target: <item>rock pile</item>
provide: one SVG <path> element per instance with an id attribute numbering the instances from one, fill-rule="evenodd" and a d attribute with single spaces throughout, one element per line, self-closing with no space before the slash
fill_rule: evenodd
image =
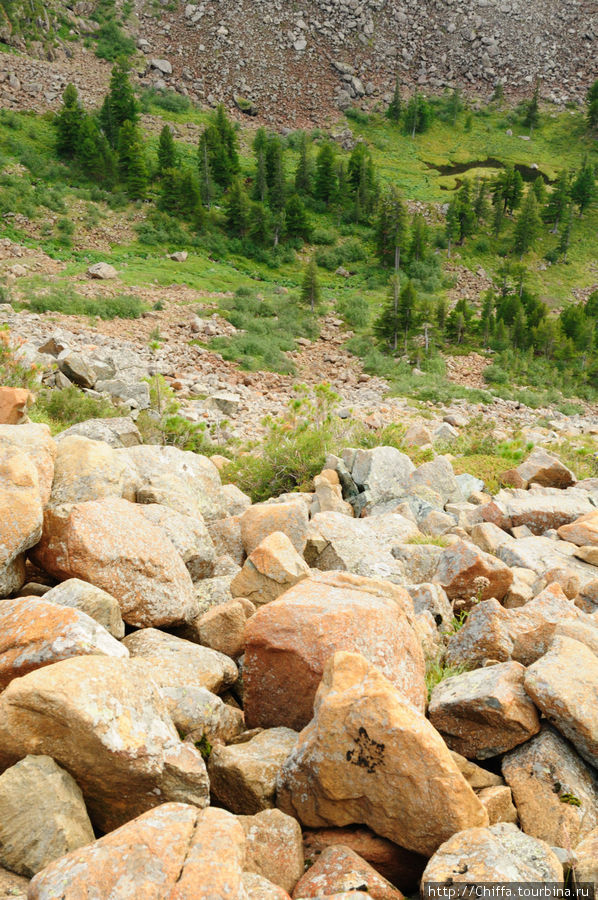
<path id="1" fill-rule="evenodd" d="M 579 482 L 557 458 L 537 450 L 510 475 L 514 486 L 492 497 L 473 476 L 456 476 L 445 455 L 417 467 L 394 447 L 352 450 L 328 459 L 311 492 L 255 503 L 222 479 L 210 459 L 176 449 L 114 439 L 130 433 L 123 422 L 112 429 L 89 424 L 53 439 L 46 425 L 0 425 L 0 861 L 0 879 L 33 900 L 138 897 L 249 900 L 358 897 L 398 900 L 425 884 L 493 881 L 560 882 L 572 871 L 591 880 L 598 869 L 598 570 L 598 481 Z"/>

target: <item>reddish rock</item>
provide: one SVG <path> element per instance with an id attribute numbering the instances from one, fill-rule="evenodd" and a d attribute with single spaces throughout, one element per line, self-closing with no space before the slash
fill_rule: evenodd
<path id="1" fill-rule="evenodd" d="M 505 596 L 513 581 L 512 571 L 504 563 L 468 542 L 460 542 L 447 548 L 440 557 L 437 565 L 434 582 L 441 585 L 451 600 L 462 600 L 470 603 L 494 597 L 499 600 Z"/>
<path id="2" fill-rule="evenodd" d="M 293 900 L 301 898 L 315 898 L 345 891 L 363 890 L 373 900 L 402 900 L 403 894 L 385 879 L 352 849 L 341 845 L 327 847 L 315 863 L 299 881 L 293 892 Z"/>
<path id="3" fill-rule="evenodd" d="M 521 486 L 526 487 L 532 483 L 546 487 L 564 489 L 576 483 L 575 475 L 554 455 L 539 447 L 534 449 L 527 459 L 515 469 L 522 482 Z"/>
<path id="4" fill-rule="evenodd" d="M 18 425 L 27 419 L 27 409 L 34 400 L 33 394 L 28 390 L 20 388 L 6 387 L 0 387 L 0 424 L 5 425 Z"/>
<path id="5" fill-rule="evenodd" d="M 327 660 L 339 649 L 358 652 L 375 665 L 418 709 L 423 710 L 425 702 L 424 659 L 414 623 L 413 603 L 405 590 L 390 583 L 339 573 L 320 573 L 294 586 L 280 598 L 262 607 L 247 623 L 244 671 L 244 706 L 248 727 L 285 725 L 296 730 L 305 726 L 312 717 L 314 697 Z"/>
<path id="6" fill-rule="evenodd" d="M 238 816 L 246 837 L 246 852 L 245 871 L 260 875 L 290 893 L 304 872 L 304 855 L 301 828 L 297 820 L 277 809 L 268 809 L 251 816 Z"/>
<path id="7" fill-rule="evenodd" d="M 252 506 L 243 513 L 240 520 L 241 534 L 245 552 L 249 555 L 270 535 L 275 532 L 282 532 L 287 536 L 299 554 L 303 554 L 307 542 L 308 522 L 308 514 L 306 506 L 302 501 L 297 501 L 278 503 L 263 503 Z"/>
<path id="8" fill-rule="evenodd" d="M 598 509 L 582 516 L 570 524 L 561 526 L 558 530 L 559 537 L 563 540 L 571 542 L 579 546 L 598 545 Z"/>

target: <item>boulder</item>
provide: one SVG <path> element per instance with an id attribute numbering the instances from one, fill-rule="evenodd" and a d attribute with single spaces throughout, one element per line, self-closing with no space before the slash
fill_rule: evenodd
<path id="1" fill-rule="evenodd" d="M 208 530 L 218 556 L 224 555 L 228 555 L 238 566 L 242 566 L 245 558 L 245 553 L 241 536 L 240 515 L 236 515 L 210 523 Z"/>
<path id="2" fill-rule="evenodd" d="M 315 493 L 310 508 L 310 514 L 312 517 L 320 512 L 336 512 L 353 517 L 353 508 L 347 501 L 343 500 L 342 488 L 338 474 L 335 470 L 330 469 L 326 469 L 321 473 L 314 477 L 314 489 Z"/>
<path id="3" fill-rule="evenodd" d="M 541 712 L 571 741 L 579 754 L 594 767 L 598 767 L 598 657 L 584 644 L 571 638 L 560 636 L 555 637 L 547 653 L 528 668 L 525 678 L 525 689 Z"/>
<path id="4" fill-rule="evenodd" d="M 36 669 L 74 656 L 93 655 L 104 655 L 123 659 L 129 656 L 127 649 L 92 618 L 78 610 L 56 605 L 41 598 L 33 596 L 4 600 L 0 605 L 0 691 L 4 690 L 11 681 Z"/>
<path id="5" fill-rule="evenodd" d="M 580 516 L 580 517 L 570 524 L 561 526 L 558 530 L 559 537 L 563 540 L 573 543 L 581 547 L 589 545 L 598 545 L 598 510 Z"/>
<path id="6" fill-rule="evenodd" d="M 244 871 L 242 877 L 242 884 L 247 896 L 248 900 L 290 900 L 289 894 L 279 886 L 272 883 L 262 876 L 251 872 Z"/>
<path id="7" fill-rule="evenodd" d="M 50 429 L 46 424 L 32 424 L 12 425 L 0 425 L 0 457 L 21 456 L 25 454 L 30 458 L 37 471 L 41 500 L 44 507 L 48 502 L 51 492 L 56 452 L 56 445 L 52 439 Z"/>
<path id="8" fill-rule="evenodd" d="M 225 515 L 229 517 L 241 515 L 247 509 L 252 505 L 251 498 L 240 490 L 235 484 L 226 484 L 222 486 L 221 494 L 223 502 L 225 506 Z"/>
<path id="9" fill-rule="evenodd" d="M 461 541 L 446 548 L 438 560 L 434 581 L 442 586 L 450 600 L 460 600 L 471 606 L 480 601 L 493 597 L 500 601 L 505 595 L 513 582 L 513 576 L 509 568 L 499 560 L 468 542 Z"/>
<path id="10" fill-rule="evenodd" d="M 28 892 L 29 879 L 15 874 L 5 869 L 0 867 L 0 897 L 5 898 L 10 898 L 10 900 L 27 900 Z"/>
<path id="11" fill-rule="evenodd" d="M 494 599 L 484 601 L 472 609 L 463 625 L 449 640 L 446 657 L 448 665 L 462 665 L 479 666 L 489 659 L 504 661 L 513 659 L 527 666 L 542 656 L 550 645 L 557 625 L 564 620 L 575 620 L 580 614 L 572 601 L 568 600 L 559 585 L 551 585 L 523 606 L 515 609 L 505 609 Z"/>
<path id="12" fill-rule="evenodd" d="M 403 849 L 396 844 L 378 835 L 365 826 L 347 826 L 336 828 L 304 829 L 303 834 L 305 859 L 314 861 L 327 847 L 339 844 L 352 849 L 370 864 L 379 874 L 393 885 L 400 885 L 402 890 L 406 892 L 415 893 L 427 861 L 425 857 Z"/>
<path id="13" fill-rule="evenodd" d="M 105 590 L 118 599 L 124 621 L 136 627 L 170 625 L 192 618 L 197 608 L 190 576 L 181 558 L 162 530 L 149 522 L 134 504 L 120 498 L 105 498 L 98 501 L 56 507 L 46 510 L 42 539 L 35 549 L 33 557 L 37 565 L 59 579 L 78 577 Z"/>
<path id="14" fill-rule="evenodd" d="M 25 582 L 25 551 L 34 546 L 41 537 L 43 518 L 43 510 L 38 471 L 32 459 L 27 454 L 19 454 L 12 448 L 5 449 L 0 445 L 0 508 L 4 513 L 0 522 L 0 597 L 5 597 L 18 591 Z M 12 426 L 16 428 L 25 426 Z"/>
<path id="15" fill-rule="evenodd" d="M 245 551 L 250 556 L 263 540 L 275 532 L 281 532 L 286 535 L 298 554 L 303 554 L 306 545 L 308 524 L 308 515 L 305 505 L 300 501 L 283 503 L 267 504 L 256 504 L 245 511 L 240 518 L 241 535 Z"/>
<path id="16" fill-rule="evenodd" d="M 525 461 L 516 468 L 524 488 L 533 483 L 542 486 L 563 489 L 575 484 L 576 480 L 575 475 L 554 455 L 537 446 Z"/>
<path id="17" fill-rule="evenodd" d="M 88 267 L 87 274 L 93 279 L 98 279 L 102 280 L 111 279 L 117 277 L 117 271 L 113 266 L 104 262 L 99 262 Z"/>
<path id="18" fill-rule="evenodd" d="M 212 575 L 216 558 L 215 549 L 203 519 L 200 515 L 193 517 L 187 516 L 167 507 L 156 504 L 140 505 L 139 510 L 148 521 L 161 529 L 180 555 L 191 577 L 192 581 L 196 582 Z"/>
<path id="19" fill-rule="evenodd" d="M 458 502 L 462 502 L 464 498 L 449 460 L 446 456 L 437 456 L 435 459 L 420 466 L 412 473 L 409 482 L 409 489 L 420 487 L 430 488 L 439 493 L 444 504 Z"/>
<path id="20" fill-rule="evenodd" d="M 561 570 L 567 570 L 567 577 L 568 581 L 573 576 L 579 578 L 580 590 L 596 578 L 596 568 L 576 558 L 579 548 L 575 544 L 560 540 L 553 540 L 548 537 L 540 536 L 532 536 L 503 543 L 499 548 L 497 552 L 498 557 L 510 567 L 520 567 L 533 571 L 539 576 L 543 578 L 550 572 L 555 573 Z M 556 579 L 562 581 L 560 576 Z"/>
<path id="21" fill-rule="evenodd" d="M 487 770 L 467 759 L 455 751 L 451 751 L 451 755 L 460 771 L 468 783 L 476 792 L 489 787 L 500 786 L 504 784 L 502 777 Z"/>
<path id="22" fill-rule="evenodd" d="M 544 725 L 540 733 L 531 740 L 507 753 L 502 762 L 502 772 L 507 783 L 511 788 L 523 831 L 554 846 L 565 847 L 570 846 L 574 847 L 598 826 L 598 778 L 594 769 L 588 766 L 577 753 L 572 745 L 549 725 Z"/>
<path id="23" fill-rule="evenodd" d="M 50 504 L 54 506 L 67 503 L 79 503 L 98 500 L 107 497 L 121 497 L 125 494 L 128 472 L 125 459 L 117 454 L 108 444 L 78 435 L 72 435 L 61 440 L 58 444 Z M 134 500 L 134 495 L 129 491 L 127 499 Z"/>
<path id="24" fill-rule="evenodd" d="M 391 584 L 339 573 L 321 573 L 296 585 L 280 598 L 262 607 L 247 623 L 244 665 L 244 704 L 248 727 L 270 727 L 282 725 L 299 730 L 312 718 L 314 698 L 327 660 L 340 649 L 361 653 L 385 675 L 419 709 L 423 711 L 426 697 L 423 655 L 415 628 L 412 602 L 405 590 Z"/>
<path id="25" fill-rule="evenodd" d="M 0 864 L 21 875 L 31 877 L 53 861 L 80 847 L 93 842 L 95 837 L 80 790 L 73 778 L 49 757 L 36 755 L 26 757 L 0 774 Z"/>
<path id="26" fill-rule="evenodd" d="M 422 880 L 422 891 L 429 885 L 479 884 L 485 882 L 531 882 L 540 883 L 563 882 L 563 868 L 556 855 L 546 843 L 523 833 L 514 824 L 500 823 L 487 828 L 469 828 L 453 835 L 433 855 L 425 869 Z"/>
<path id="27" fill-rule="evenodd" d="M 142 437 L 133 419 L 127 416 L 91 419 L 75 424 L 57 434 L 55 438 L 57 443 L 73 435 L 82 436 L 94 441 L 101 441 L 116 449 L 138 445 L 142 443 Z"/>
<path id="28" fill-rule="evenodd" d="M 71 578 L 46 591 L 43 596 L 45 601 L 59 605 L 76 609 L 90 617 L 100 624 L 114 637 L 119 640 L 124 637 L 125 630 L 118 601 L 105 591 L 77 578 Z"/>
<path id="29" fill-rule="evenodd" d="M 301 828 L 297 820 L 276 809 L 265 809 L 254 815 L 237 817 L 245 832 L 246 842 L 246 852 L 245 871 L 259 875 L 290 893 L 304 872 L 304 854 Z"/>
<path id="30" fill-rule="evenodd" d="M 416 616 L 427 610 L 432 616 L 437 627 L 446 630 L 451 626 L 453 618 L 453 610 L 446 593 L 440 585 L 432 583 L 420 583 L 422 584 L 406 585 L 406 589 L 412 599 Z"/>
<path id="31" fill-rule="evenodd" d="M 361 492 L 366 492 L 371 505 L 375 505 L 381 501 L 404 496 L 409 479 L 415 468 L 409 457 L 393 447 L 383 446 L 367 450 L 348 450 L 343 452 L 343 459 L 355 484 Z"/>
<path id="32" fill-rule="evenodd" d="M 199 752 L 189 744 L 181 742 L 153 679 L 153 671 L 139 662 L 98 656 L 70 658 L 13 680 L 0 697 L 0 768 L 7 768 L 29 754 L 50 756 L 75 779 L 82 791 L 92 821 L 98 829 L 109 831 L 166 800 L 184 800 L 202 808 L 208 803 L 209 787 L 205 765 Z"/>
<path id="33" fill-rule="evenodd" d="M 143 492 L 143 487 L 153 487 L 153 499 L 148 497 L 141 502 L 158 502 L 185 514 L 195 515 L 197 510 L 207 523 L 223 517 L 225 512 L 220 475 L 217 468 L 208 458 L 190 451 L 184 451 L 172 446 L 142 445 L 117 451 L 125 456 L 132 466 L 135 473 L 134 482 L 138 491 Z"/>
<path id="34" fill-rule="evenodd" d="M 378 834 L 410 850 L 429 856 L 451 835 L 466 828 L 487 823 L 487 816 L 482 805 L 461 774 L 445 743 L 427 719 L 371 664 L 358 653 L 335 653 L 326 666 L 316 699 L 313 720 L 300 734 L 298 744 L 283 766 L 278 789 L 278 806 L 311 828 L 329 825 L 366 824 Z"/>
<path id="35" fill-rule="evenodd" d="M 234 597 L 244 597 L 250 600 L 258 607 L 275 599 L 295 584 L 308 577 L 310 571 L 308 566 L 295 549 L 289 538 L 283 532 L 274 532 L 264 539 L 253 551 L 245 562 L 242 569 L 231 582 L 231 592 Z"/>
<path id="36" fill-rule="evenodd" d="M 123 639 L 123 644 L 129 652 L 132 659 L 142 659 L 152 669 L 154 681 L 162 688 L 178 688 L 182 693 L 189 688 L 203 688 L 216 693 L 232 685 L 236 680 L 238 675 L 236 666 L 232 660 L 223 654 L 211 649 L 153 628 L 146 628 L 134 632 Z"/>
<path id="37" fill-rule="evenodd" d="M 503 785 L 484 788 L 478 791 L 477 795 L 486 810 L 488 816 L 489 824 L 492 825 L 502 822 L 518 823 L 518 815 L 517 810 L 513 804 L 512 794 L 510 788 Z"/>
<path id="38" fill-rule="evenodd" d="M 208 770 L 212 797 L 218 805 L 240 815 L 253 815 L 265 809 L 274 807 L 277 780 L 283 764 L 296 745 L 298 736 L 296 732 L 286 728 L 275 728 L 262 731 L 248 741 L 228 745 L 214 745 L 208 760 Z"/>
<path id="39" fill-rule="evenodd" d="M 577 488 L 570 488 L 564 491 L 551 488 L 540 488 L 531 490 L 511 489 L 501 490 L 492 501 L 480 507 L 484 521 L 492 522 L 504 530 L 522 525 L 526 525 L 534 535 L 541 535 L 550 529 L 557 529 L 561 526 L 571 523 L 582 515 L 594 511 L 588 492 Z"/>
<path id="40" fill-rule="evenodd" d="M 402 900 L 403 894 L 377 872 L 373 867 L 350 848 L 342 845 L 326 847 L 317 860 L 306 872 L 295 887 L 292 898 L 321 898 L 322 896 L 344 892 L 362 891 L 374 900 Z"/>
<path id="41" fill-rule="evenodd" d="M 19 425 L 27 420 L 27 413 L 28 407 L 34 402 L 34 395 L 28 390 L 23 388 L 7 387 L 0 387 L 0 425 Z"/>
<path id="42" fill-rule="evenodd" d="M 83 388 L 90 389 L 94 388 L 96 381 L 96 375 L 94 370 L 87 359 L 78 353 L 67 349 L 58 354 L 57 362 L 60 372 L 71 382 Z"/>
<path id="43" fill-rule="evenodd" d="M 507 662 L 452 676 L 442 681 L 433 689 L 428 710 L 430 721 L 442 735 L 450 748 L 469 758 L 483 759 L 501 754 L 526 741 L 540 730 L 540 722 L 535 707 L 525 692 L 523 685 L 525 670 L 518 662 Z"/>
<path id="44" fill-rule="evenodd" d="M 598 881 L 598 828 L 596 828 L 580 843 L 575 848 L 575 853 L 576 861 L 575 872 L 576 882 L 579 884 L 583 883 L 596 884 Z"/>
<path id="45" fill-rule="evenodd" d="M 204 688 L 192 685 L 182 688 L 174 682 L 167 684 L 163 678 L 159 690 L 165 700 L 172 720 L 182 738 L 196 745 L 205 746 L 205 742 L 212 744 L 216 742 L 228 743 L 244 731 L 244 717 L 242 711 L 229 703 L 225 703 L 220 697 Z"/>
<path id="46" fill-rule="evenodd" d="M 199 810 L 185 803 L 165 803 L 141 815 L 87 847 L 71 853 L 53 863 L 36 875 L 29 888 L 29 900 L 54 900 L 59 896 L 69 900 L 91 896 L 96 900 L 137 900 L 141 898 L 179 900 L 248 900 L 242 881 L 245 844 L 243 830 L 235 817 L 224 811 L 213 808 Z"/>
<path id="47" fill-rule="evenodd" d="M 250 600 L 242 598 L 228 600 L 210 609 L 199 617 L 191 622 L 188 630 L 190 635 L 193 630 L 199 642 L 232 658 L 236 658 L 243 653 L 245 638 L 245 628 L 247 620 L 256 610 Z"/>
<path id="48" fill-rule="evenodd" d="M 410 446 L 423 447 L 432 444 L 432 436 L 429 430 L 425 425 L 415 423 L 408 428 L 403 437 L 403 443 Z"/>
<path id="49" fill-rule="evenodd" d="M 310 567 L 322 570 L 346 571 L 359 576 L 389 579 L 401 584 L 404 580 L 404 565 L 393 556 L 393 550 L 397 545 L 421 534 L 415 522 L 399 514 L 390 513 L 362 519 L 351 519 L 337 511 L 316 514 L 310 522 L 305 553 L 305 558 Z"/>

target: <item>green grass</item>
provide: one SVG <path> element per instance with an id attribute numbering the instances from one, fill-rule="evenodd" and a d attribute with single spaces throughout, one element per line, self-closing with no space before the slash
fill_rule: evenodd
<path id="1" fill-rule="evenodd" d="M 80 295 L 67 283 L 42 289 L 40 279 L 35 279 L 33 283 L 29 282 L 26 302 L 20 305 L 36 313 L 55 312 L 67 315 L 75 315 L 93 317 L 97 316 L 102 319 L 127 318 L 139 318 L 146 309 L 143 303 L 136 296 L 124 294 L 113 297 L 90 298 Z"/>
<path id="2" fill-rule="evenodd" d="M 427 691 L 428 702 L 431 698 L 434 688 L 444 680 L 451 677 L 462 674 L 468 670 L 467 665 L 446 665 L 442 660 L 442 654 L 427 663 L 425 678 Z"/>

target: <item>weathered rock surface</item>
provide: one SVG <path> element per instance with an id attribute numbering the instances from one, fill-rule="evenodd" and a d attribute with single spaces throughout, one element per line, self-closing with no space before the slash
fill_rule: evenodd
<path id="1" fill-rule="evenodd" d="M 133 491 L 127 491 L 127 481 L 129 477 L 129 471 L 124 457 L 116 453 L 112 447 L 102 441 L 91 440 L 84 436 L 73 435 L 63 438 L 57 445 L 57 451 L 50 504 L 56 506 L 66 503 L 80 503 L 105 497 L 122 497 L 127 494 L 126 499 L 134 500 Z"/>
<path id="2" fill-rule="evenodd" d="M 248 741 L 227 746 L 215 745 L 208 761 L 208 770 L 211 792 L 217 803 L 232 812 L 242 815 L 253 815 L 264 809 L 273 808 L 275 804 L 276 783 L 283 764 L 296 745 L 298 736 L 296 732 L 286 728 L 273 728 L 261 732 Z"/>
<path id="3" fill-rule="evenodd" d="M 245 832 L 246 842 L 245 871 L 260 875 L 290 893 L 304 872 L 304 854 L 301 828 L 297 820 L 276 809 L 266 809 L 254 815 L 237 817 Z"/>
<path id="4" fill-rule="evenodd" d="M 555 488 L 539 488 L 530 490 L 510 489 L 502 490 L 492 501 L 481 508 L 482 517 L 504 529 L 526 525 L 534 535 L 541 535 L 550 529 L 559 527 L 571 523 L 582 515 L 594 511 L 588 492 L 577 488 L 569 488 L 562 491 Z"/>
<path id="5" fill-rule="evenodd" d="M 128 650 L 91 617 L 77 610 L 62 607 L 37 597 L 25 597 L 5 600 L 0 605 L 0 691 L 4 690 L 11 681 L 34 670 L 74 656 L 102 655 L 120 658 L 128 657 Z"/>
<path id="6" fill-rule="evenodd" d="M 8 455 L 18 455 L 25 454 L 30 457 L 37 469 L 41 499 L 44 506 L 48 503 L 51 492 L 56 452 L 56 445 L 52 439 L 50 430 L 47 425 L 31 423 L 17 426 L 9 425 L 0 425 L 0 450 Z"/>
<path id="7" fill-rule="evenodd" d="M 5 387 L 0 387 L 0 425 L 17 425 L 27 420 L 27 410 L 34 398 L 32 393 L 28 390 L 23 388 Z"/>
<path id="8" fill-rule="evenodd" d="M 241 570 L 231 583 L 231 592 L 234 597 L 244 597 L 250 600 L 258 607 L 275 599 L 295 584 L 308 576 L 310 571 L 308 566 L 295 549 L 289 538 L 283 532 L 273 532 L 260 543 L 246 560 Z"/>
<path id="9" fill-rule="evenodd" d="M 101 625 L 114 637 L 120 640 L 124 636 L 125 630 L 118 601 L 105 591 L 77 578 L 68 579 L 45 593 L 43 599 L 49 602 L 79 610 L 89 616 Z"/>
<path id="10" fill-rule="evenodd" d="M 517 467 L 516 471 L 521 479 L 524 488 L 533 483 L 543 486 L 564 489 L 574 484 L 576 479 L 573 473 L 554 455 L 537 446 L 524 462 Z"/>
<path id="11" fill-rule="evenodd" d="M 161 529 L 179 554 L 194 582 L 210 577 L 213 573 L 216 556 L 215 549 L 203 519 L 200 515 L 193 517 L 188 516 L 158 504 L 144 504 L 139 506 L 139 510 L 148 521 Z"/>
<path id="12" fill-rule="evenodd" d="M 447 548 L 439 558 L 434 581 L 441 585 L 450 599 L 467 601 L 471 604 L 494 597 L 499 601 L 503 598 L 512 584 L 513 576 L 509 568 L 497 558 L 485 553 L 469 543 L 463 541 Z"/>
<path id="13" fill-rule="evenodd" d="M 502 770 L 505 780 L 512 790 L 523 831 L 552 845 L 560 847 L 575 846 L 598 826 L 598 779 L 594 770 L 585 763 L 571 744 L 549 725 L 544 725 L 540 733 L 530 741 L 514 749 L 505 756 L 502 763 Z"/>
<path id="14" fill-rule="evenodd" d="M 430 723 L 379 671 L 358 653 L 336 653 L 326 667 L 316 699 L 313 721 L 300 733 L 298 745 L 284 765 L 278 788 L 278 806 L 310 827 L 356 823 L 366 824 L 379 834 L 406 848 L 429 856 L 451 835 L 466 828 L 487 823 L 487 816 L 481 804 L 461 774 L 443 740 Z"/>
<path id="15" fill-rule="evenodd" d="M 469 828 L 454 835 L 443 844 L 430 860 L 424 872 L 422 885 L 433 883 L 448 884 L 474 884 L 478 882 L 557 882 L 562 880 L 563 874 L 562 866 L 555 854 L 547 844 L 521 832 L 512 824 L 500 823 L 488 828 Z"/>
<path id="16" fill-rule="evenodd" d="M 290 589 L 285 595 L 261 608 L 247 623 L 244 669 L 245 709 L 248 726 L 272 727 L 282 725 L 298 730 L 308 723 L 312 715 L 314 698 L 327 660 L 339 649 L 360 652 L 385 675 L 418 708 L 423 710 L 425 701 L 424 666 L 422 651 L 415 628 L 412 602 L 404 590 L 391 584 L 339 573 L 320 573 Z"/>
<path id="17" fill-rule="evenodd" d="M 555 638 L 547 653 L 528 668 L 525 678 L 525 689 L 539 709 L 573 744 L 578 753 L 594 767 L 598 766 L 598 657 L 585 645 L 568 637 L 560 636 Z"/>
<path id="18" fill-rule="evenodd" d="M 191 578 L 181 558 L 162 531 L 148 521 L 134 504 L 118 498 L 106 498 L 102 500 L 52 508 L 46 511 L 42 538 L 33 555 L 37 564 L 59 579 L 78 577 L 105 590 L 118 600 L 124 621 L 137 627 L 175 624 L 191 618 L 197 609 Z"/>
<path id="19" fill-rule="evenodd" d="M 501 754 L 526 741 L 540 730 L 540 721 L 535 708 L 524 689 L 525 668 L 517 662 L 507 662 L 453 676 L 442 681 L 434 688 L 428 709 L 429 720 L 445 739 L 449 747 L 467 758 L 483 759 Z"/>
<path id="20" fill-rule="evenodd" d="M 245 551 L 249 557 L 263 541 L 275 532 L 281 532 L 286 535 L 298 554 L 303 554 L 307 540 L 308 516 L 306 506 L 300 500 L 291 502 L 267 504 L 256 504 L 252 506 L 243 513 L 240 520 L 241 535 Z"/>
<path id="21" fill-rule="evenodd" d="M 55 860 L 80 847 L 93 842 L 95 837 L 80 790 L 73 778 L 48 756 L 27 756 L 0 775 L 0 864 L 21 875 L 30 877 Z"/>
<path id="22" fill-rule="evenodd" d="M 110 830 L 166 800 L 184 800 L 200 807 L 207 805 L 209 787 L 204 763 L 199 752 L 187 743 L 181 743 L 163 700 L 153 682 L 151 669 L 137 662 L 103 657 L 76 657 L 35 671 L 13 681 L 0 696 L 0 767 L 6 768 L 28 755 L 48 755 L 73 776 L 83 793 L 91 819 L 99 829 Z"/>
<path id="23" fill-rule="evenodd" d="M 352 849 L 341 845 L 329 847 L 322 852 L 318 859 L 307 871 L 299 881 L 293 892 L 293 898 L 316 898 L 332 894 L 361 890 L 375 900 L 402 900 L 403 894 L 385 879 Z"/>
<path id="24" fill-rule="evenodd" d="M 87 847 L 66 856 L 47 867 L 34 878 L 29 889 L 29 900 L 53 900 L 58 896 L 71 900 L 93 896 L 97 900 L 137 900 L 141 897 L 151 900 L 208 900 L 217 896 L 221 900 L 248 900 L 242 882 L 245 843 L 243 831 L 235 817 L 224 811 L 213 808 L 199 810 L 193 806 L 178 802 L 164 804 L 143 814 Z"/>
<path id="25" fill-rule="evenodd" d="M 558 530 L 559 537 L 564 540 L 575 544 L 581 547 L 589 545 L 598 545 L 598 509 L 580 517 L 570 524 L 561 526 Z"/>
<path id="26" fill-rule="evenodd" d="M 12 448 L 4 449 L 0 443 L 0 507 L 3 511 L 0 527 L 0 597 L 5 597 L 19 590 L 25 582 L 24 554 L 26 550 L 34 546 L 41 536 L 43 517 L 43 508 L 39 482 L 38 471 L 32 459 L 27 454 L 18 454 Z"/>

